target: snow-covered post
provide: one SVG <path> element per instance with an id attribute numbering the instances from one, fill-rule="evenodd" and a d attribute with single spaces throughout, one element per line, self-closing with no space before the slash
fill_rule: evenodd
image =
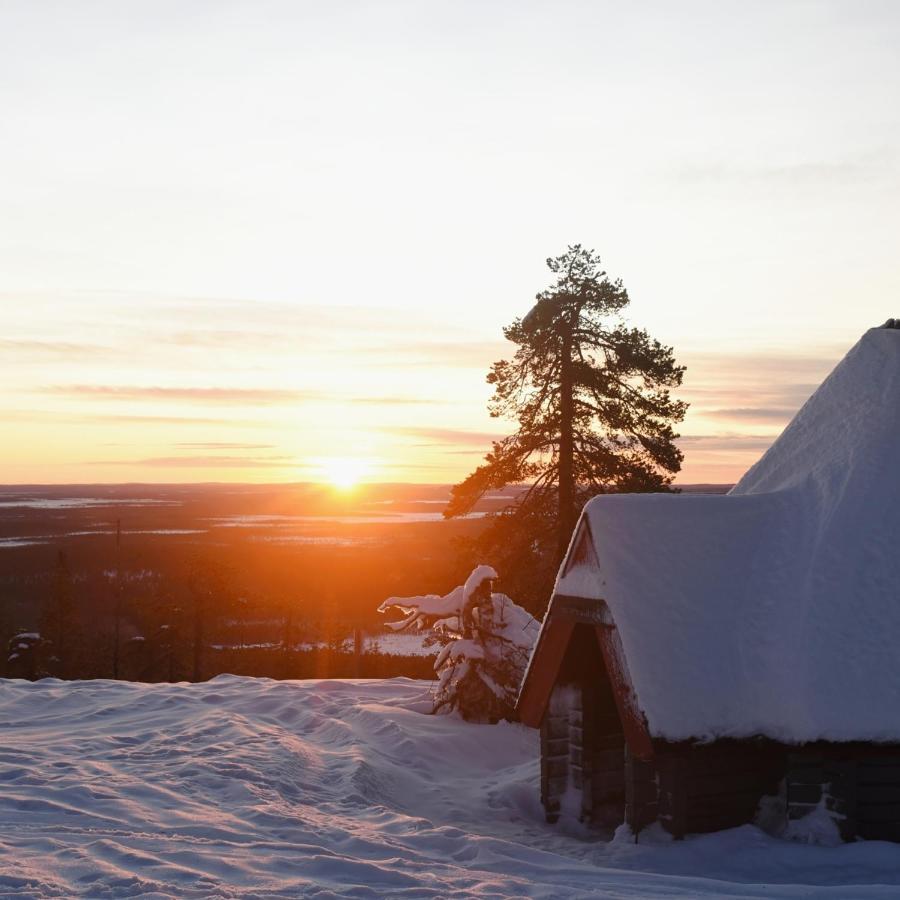
<path id="1" fill-rule="evenodd" d="M 44 670 L 39 658 L 45 642 L 40 633 L 19 631 L 9 639 L 6 665 L 8 677 L 18 677 L 33 681 L 48 674 Z"/>
<path id="2" fill-rule="evenodd" d="M 499 577 L 493 567 L 482 565 L 475 568 L 465 583 L 443 596 L 434 594 L 404 598 L 392 597 L 382 603 L 378 611 L 398 610 L 406 617 L 387 626 L 396 631 L 416 630 L 427 632 L 426 643 L 441 644 L 434 666 L 438 679 L 433 712 L 449 712 L 455 709 L 467 720 L 495 722 L 500 719 L 513 717 L 515 700 L 537 630 L 537 624 L 530 615 L 504 594 L 492 592 L 492 582 Z"/>

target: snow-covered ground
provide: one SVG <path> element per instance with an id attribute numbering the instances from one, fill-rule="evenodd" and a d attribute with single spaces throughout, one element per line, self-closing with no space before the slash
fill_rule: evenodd
<path id="1" fill-rule="evenodd" d="M 865 843 L 829 848 L 793 844 L 770 838 L 752 826 L 675 843 L 600 843 L 586 839 L 575 823 L 562 827 L 545 826 L 538 800 L 537 733 L 518 725 L 468 725 L 453 717 L 428 717 L 427 683 L 406 680 L 281 682 L 224 676 L 200 685 L 141 685 L 117 682 L 0 681 L 0 897 L 355 897 L 766 897 L 888 898 L 900 896 L 900 845 Z"/>
<path id="2" fill-rule="evenodd" d="M 413 632 L 411 633 L 380 633 L 366 637 L 366 652 L 378 652 L 384 655 L 395 656 L 435 656 L 441 647 L 433 645 L 426 646 L 424 642 L 429 632 Z"/>

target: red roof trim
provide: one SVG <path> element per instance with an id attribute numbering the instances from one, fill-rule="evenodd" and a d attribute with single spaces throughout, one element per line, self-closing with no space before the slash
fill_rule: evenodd
<path id="1" fill-rule="evenodd" d="M 581 565 L 589 565 L 599 569 L 599 563 L 588 518 L 582 515 L 577 527 L 569 550 L 564 561 L 560 577 L 564 577 L 571 569 Z"/>
<path id="2" fill-rule="evenodd" d="M 543 627 L 518 700 L 517 707 L 521 721 L 531 727 L 539 727 L 547 706 L 575 626 L 580 620 L 578 613 L 567 615 L 564 608 L 554 610 L 555 595 Z M 652 740 L 632 684 L 619 634 L 614 625 L 586 622 L 581 618 L 582 623 L 593 627 L 611 687 L 626 741 L 632 754 L 639 759 L 650 760 L 653 756 Z M 608 613 L 602 600 L 596 604 Z"/>
<path id="3" fill-rule="evenodd" d="M 653 756 L 653 746 L 645 718 L 638 705 L 637 698 L 632 685 L 618 631 L 614 626 L 597 625 L 595 631 L 608 676 L 612 685 L 614 697 L 626 742 L 632 754 L 639 759 L 649 761 Z"/>
<path id="4" fill-rule="evenodd" d="M 571 637 L 575 622 L 568 619 L 554 619 L 550 617 L 545 621 L 518 700 L 517 707 L 521 721 L 531 727 L 539 727 L 559 672 L 560 667 Z"/>

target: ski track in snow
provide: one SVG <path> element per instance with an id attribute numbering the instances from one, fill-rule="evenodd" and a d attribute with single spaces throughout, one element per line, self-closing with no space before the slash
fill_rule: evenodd
<path id="1" fill-rule="evenodd" d="M 426 715 L 428 683 L 409 680 L 287 682 L 223 676 L 199 685 L 143 685 L 120 682 L 0 681 L 0 897 L 180 898 L 371 897 L 784 897 L 883 898 L 900 896 L 900 846 L 873 842 L 830 848 L 796 845 L 770 838 L 752 826 L 667 844 L 603 843 L 587 839 L 578 825 L 546 826 L 538 798 L 538 735 L 521 725 L 470 725 L 454 717 Z"/>

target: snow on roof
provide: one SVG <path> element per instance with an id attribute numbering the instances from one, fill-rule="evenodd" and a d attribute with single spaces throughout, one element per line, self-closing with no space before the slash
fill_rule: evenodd
<path id="1" fill-rule="evenodd" d="M 605 600 L 618 628 L 637 698 L 652 736 L 669 739 L 765 736 L 791 743 L 824 740 L 900 741 L 900 330 L 879 328 L 869 330 L 812 396 L 772 446 L 728 495 L 603 495 L 590 501 L 582 515 L 589 522 L 598 561 L 575 564 L 557 580 L 557 593 Z"/>

